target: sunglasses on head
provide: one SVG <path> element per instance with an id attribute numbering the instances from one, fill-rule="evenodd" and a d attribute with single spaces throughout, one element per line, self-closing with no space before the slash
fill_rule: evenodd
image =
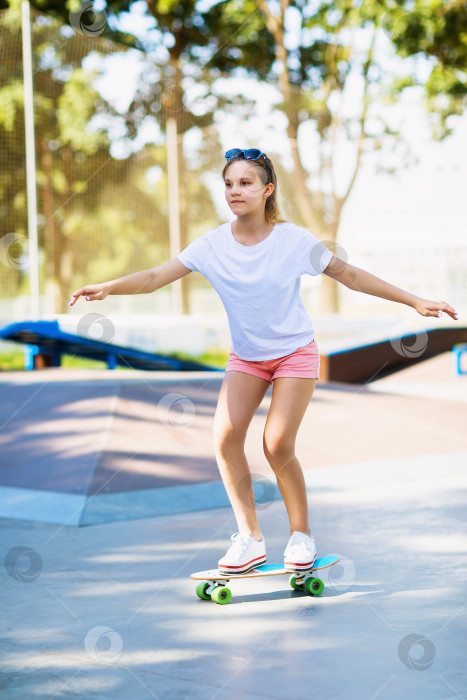
<path id="1" fill-rule="evenodd" d="M 271 170 L 266 161 L 265 156 L 260 150 L 255 148 L 249 149 L 243 149 L 235 148 L 227 151 L 225 155 L 226 160 L 231 160 L 242 154 L 246 160 L 256 160 L 263 156 L 264 165 L 265 164 L 270 174 L 272 183 L 273 179 Z"/>

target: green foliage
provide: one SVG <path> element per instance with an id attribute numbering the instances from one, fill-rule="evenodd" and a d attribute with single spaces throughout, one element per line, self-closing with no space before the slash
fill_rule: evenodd
<path id="1" fill-rule="evenodd" d="M 442 140 L 452 132 L 452 126 L 448 125 L 449 116 L 460 115 L 464 112 L 467 88 L 467 3 L 463 0 L 452 0 L 448 3 L 444 0 L 414 0 L 410 2 L 404 0 L 398 3 L 390 2 L 384 19 L 386 28 L 391 32 L 391 37 L 399 55 L 403 58 L 422 54 L 432 59 L 433 65 L 430 75 L 425 84 L 426 104 L 428 113 L 432 116 L 433 138 Z"/>
<path id="2" fill-rule="evenodd" d="M 81 61 L 93 51 L 105 56 L 122 53 L 121 46 L 104 41 L 68 34 L 63 38 L 60 21 L 44 17 L 33 25 L 35 126 L 37 155 L 36 159 L 39 215 L 39 243 L 42 254 L 41 286 L 56 282 L 61 306 L 55 310 L 65 312 L 70 291 L 93 279 L 100 280 L 118 277 L 165 261 L 169 255 L 167 209 L 166 153 L 164 147 L 152 145 L 131 149 L 131 141 L 137 139 L 142 115 L 151 114 L 164 126 L 163 109 L 155 110 L 144 74 L 141 79 L 141 89 L 127 113 L 122 115 L 98 93 L 92 84 L 97 74 L 84 71 Z M 3 160 L 9 167 L 0 169 L 0 209 L 7 230 L 27 234 L 23 96 L 21 65 L 21 33 L 20 16 L 6 13 L 0 16 L 0 40 L 8 49 L 0 70 L 4 75 L 0 80 L 0 144 Z M 198 178 L 187 178 L 196 201 L 190 212 L 190 223 L 197 227 L 212 203 L 209 192 Z M 27 293 L 27 270 L 0 265 L 0 282 L 5 296 L 17 294 L 21 288 Z M 124 123 L 127 133 L 128 156 L 118 159 L 112 156 L 110 130 L 114 119 Z M 194 116 L 186 109 L 186 128 L 212 122 L 212 114 Z M 163 175 L 157 184 L 150 185 L 146 178 L 147 170 L 158 165 Z M 152 56 L 147 62 L 153 72 L 155 86 L 164 67 L 156 64 Z M 91 128 L 90 123 L 96 115 L 107 118 L 105 126 Z M 55 4 L 55 11 L 66 15 L 64 3 Z M 170 84 L 168 75 L 163 88 Z M 8 65 L 10 80 L 5 75 Z"/>
<path id="3" fill-rule="evenodd" d="M 426 55 L 435 57 L 445 67 L 457 68 L 464 72 L 467 66 L 467 5 L 464 1 L 454 0 L 447 2 L 443 0 L 414 0 L 406 1 L 396 3 L 388 3 L 387 23 L 388 27 L 393 29 L 393 41 L 401 56 L 408 56 L 423 52 Z"/>
<path id="4" fill-rule="evenodd" d="M 23 106 L 24 97 L 23 86 L 20 81 L 14 81 L 13 83 L 4 87 L 0 93 L 0 123 L 7 132 L 12 132 L 15 124 L 16 113 L 18 108 Z"/>
<path id="5" fill-rule="evenodd" d="M 64 85 L 63 90 L 58 99 L 57 119 L 59 131 L 59 141 L 61 145 L 68 145 L 75 151 L 79 151 L 88 156 L 95 154 L 101 148 L 108 148 L 110 143 L 106 134 L 101 131 L 90 132 L 87 126 L 95 112 L 96 104 L 99 100 L 100 96 L 96 90 L 92 88 L 92 82 L 96 73 L 85 73 L 83 69 L 75 69 Z"/>
<path id="6" fill-rule="evenodd" d="M 141 259 L 157 265 L 168 253 L 165 156 L 155 147 L 135 147 L 143 117 L 150 115 L 163 133 L 168 117 L 175 117 L 179 135 L 197 127 L 206 129 L 213 124 L 216 110 L 229 111 L 247 120 L 255 104 L 238 95 L 226 99 L 216 93 L 215 82 L 220 75 L 247 75 L 280 87 L 284 101 L 278 107 L 287 115 L 290 139 L 297 139 L 299 124 L 312 120 L 321 139 L 331 141 L 337 120 L 330 99 L 342 93 L 353 70 L 365 76 L 369 89 L 361 104 L 365 110 L 378 87 L 384 100 L 395 102 L 404 90 L 418 84 L 415 76 L 388 76 L 368 48 L 357 50 L 352 37 L 355 29 L 384 30 L 401 57 L 418 55 L 430 57 L 434 65 L 425 87 L 427 109 L 433 120 L 435 138 L 444 138 L 451 130 L 449 116 L 462 113 L 467 90 L 467 3 L 459 0 L 350 0 L 293 0 L 277 3 L 267 0 L 222 0 L 201 6 L 196 0 L 163 0 L 147 3 L 147 15 L 153 17 L 157 47 L 113 28 L 112 19 L 131 10 L 133 0 L 108 0 L 104 7 L 109 20 L 101 37 L 89 39 L 70 33 L 63 35 L 57 17 L 70 31 L 69 12 L 80 5 L 77 0 L 31 0 L 32 6 L 49 15 L 34 25 L 36 133 L 38 137 L 37 178 L 41 220 L 40 243 L 48 261 L 55 257 L 54 266 L 42 269 L 43 279 L 57 279 L 64 290 L 72 283 L 66 272 L 66 255 L 72 256 L 75 279 L 86 283 L 89 274 L 100 280 L 141 268 Z M 2 16 L 3 46 L 17 47 L 2 55 L 0 90 L 0 150 L 9 167 L 0 170 L 0 209 L 9 231 L 26 232 L 26 209 L 24 160 L 24 125 L 20 42 L 20 0 L 10 0 L 13 11 Z M 120 51 L 122 44 L 140 49 L 146 67 L 128 111 L 122 115 L 93 88 L 93 76 L 83 72 L 83 61 L 92 51 L 106 55 Z M 206 223 L 206 210 L 213 207 L 209 193 L 196 173 L 203 169 L 218 167 L 214 150 L 221 147 L 214 138 L 199 148 L 195 165 L 181 159 L 181 179 L 189 206 L 190 236 Z M 121 120 L 130 146 L 139 151 L 119 161 L 112 156 L 110 128 L 91 129 L 90 124 L 95 115 L 106 116 L 108 124 Z M 364 133 L 366 150 L 380 148 L 385 138 L 397 136 L 379 116 L 380 134 Z M 8 277 L 18 287 L 24 283 L 25 271 L 0 267 L 0 284 Z M 354 119 L 342 119 L 339 126 L 353 139 L 365 117 L 359 115 Z M 163 173 L 158 185 L 150 189 L 144 176 L 151 165 L 159 165 Z M 287 25 L 281 11 L 294 20 L 298 36 L 282 41 Z M 191 101 L 190 86 L 204 87 L 201 96 Z M 290 179 L 294 186 L 309 175 L 303 170 Z M 315 211 L 324 200 L 320 193 L 314 200 Z"/>
<path id="7" fill-rule="evenodd" d="M 181 3 L 177 0 L 159 0 L 157 3 L 157 12 L 161 15 L 168 15 L 177 11 L 177 7 L 180 7 Z"/>

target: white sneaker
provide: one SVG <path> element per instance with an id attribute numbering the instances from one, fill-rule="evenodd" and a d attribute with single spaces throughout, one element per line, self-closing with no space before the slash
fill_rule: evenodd
<path id="1" fill-rule="evenodd" d="M 311 569 L 316 558 L 316 550 L 314 538 L 302 532 L 294 531 L 284 552 L 284 568 L 289 572 L 305 571 Z"/>
<path id="2" fill-rule="evenodd" d="M 259 542 L 250 536 L 248 532 L 238 532 L 231 536 L 233 543 L 224 556 L 218 561 L 218 568 L 221 573 L 226 574 L 230 573 L 235 574 L 245 573 L 258 566 L 266 562 L 266 553 L 264 536 Z"/>

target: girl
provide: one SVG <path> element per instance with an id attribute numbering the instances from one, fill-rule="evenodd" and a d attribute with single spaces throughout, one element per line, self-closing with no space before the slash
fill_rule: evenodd
<path id="1" fill-rule="evenodd" d="M 233 543 L 217 564 L 222 573 L 243 573 L 266 561 L 266 547 L 256 516 L 251 476 L 244 451 L 247 429 L 269 386 L 274 385 L 263 437 L 264 453 L 275 475 L 290 521 L 290 538 L 284 552 L 284 568 L 292 573 L 310 569 L 316 557 L 315 541 L 310 531 L 305 479 L 294 449 L 297 432 L 319 377 L 319 354 L 311 321 L 300 298 L 300 279 L 303 274 L 317 275 L 324 273 L 351 289 L 411 306 L 423 316 L 439 316 L 444 312 L 457 320 L 457 313 L 445 302 L 433 302 L 413 295 L 337 258 L 310 232 L 283 219 L 278 209 L 276 176 L 272 161 L 258 149 L 230 149 L 225 155 L 227 161 L 223 171 L 226 201 L 236 218 L 197 238 L 174 258 L 162 265 L 101 284 L 88 285 L 74 292 L 70 303 L 71 307 L 82 294 L 87 301 L 102 300 L 109 294 L 132 294 L 153 292 L 196 270 L 209 280 L 220 296 L 228 315 L 232 344 L 214 418 L 214 447 L 219 470 L 236 518 L 238 530 L 232 537 Z"/>

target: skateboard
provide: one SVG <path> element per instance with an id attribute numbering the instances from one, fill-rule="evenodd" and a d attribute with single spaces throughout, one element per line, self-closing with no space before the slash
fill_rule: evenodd
<path id="1" fill-rule="evenodd" d="M 280 565 L 274 564 L 263 564 L 243 574 L 223 574 L 217 569 L 202 571 L 191 574 L 190 578 L 201 581 L 196 588 L 196 594 L 203 600 L 211 600 L 219 604 L 228 604 L 232 597 L 231 590 L 224 584 L 234 579 L 262 577 L 266 576 L 292 574 Z M 311 595 L 320 595 L 324 589 L 324 581 L 312 575 L 314 571 L 330 567 L 340 561 L 337 556 L 330 555 L 316 559 L 312 568 L 306 571 L 293 573 L 290 577 L 289 584 L 294 590 L 303 591 Z"/>

